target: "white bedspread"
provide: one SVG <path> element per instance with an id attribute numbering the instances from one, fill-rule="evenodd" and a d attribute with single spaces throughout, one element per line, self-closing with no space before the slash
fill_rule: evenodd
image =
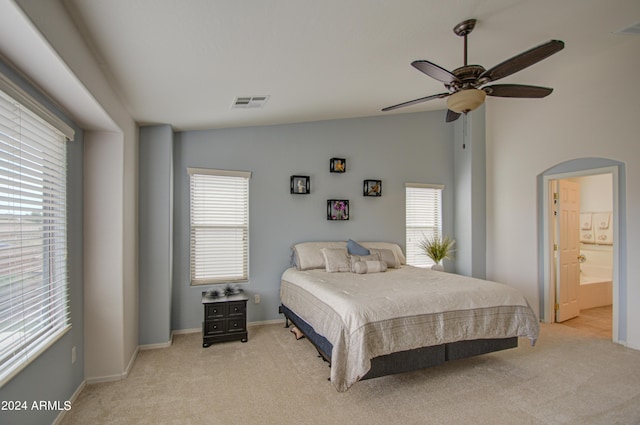
<path id="1" fill-rule="evenodd" d="M 538 320 L 525 299 L 518 291 L 504 284 L 408 266 L 373 274 L 329 273 L 321 269 L 302 271 L 291 268 L 283 273 L 281 285 L 281 302 L 309 324 L 333 345 L 331 356 L 331 381 L 338 391 L 345 391 L 367 373 L 371 366 L 370 359 L 394 352 L 458 341 L 489 338 L 528 337 L 534 345 L 539 331 Z"/>

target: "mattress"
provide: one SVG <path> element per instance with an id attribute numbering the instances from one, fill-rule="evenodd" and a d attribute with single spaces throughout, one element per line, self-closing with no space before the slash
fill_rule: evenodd
<path id="1" fill-rule="evenodd" d="M 331 381 L 338 391 L 345 391 L 367 373 L 371 366 L 371 359 L 396 352 L 466 340 L 519 337 L 527 337 L 533 345 L 538 337 L 539 322 L 526 300 L 517 290 L 504 284 L 404 265 L 381 273 L 364 274 L 344 273 L 329 273 L 322 269 L 300 270 L 291 267 L 282 274 L 280 301 L 328 340 L 332 344 L 331 363 Z"/>

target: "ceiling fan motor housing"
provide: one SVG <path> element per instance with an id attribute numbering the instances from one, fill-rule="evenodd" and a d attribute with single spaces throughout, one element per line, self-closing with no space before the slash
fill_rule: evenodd
<path id="1" fill-rule="evenodd" d="M 452 93 L 462 89 L 473 88 L 477 88 L 482 84 L 478 84 L 478 78 L 485 70 L 485 68 L 479 65 L 467 65 L 456 69 L 451 73 L 457 78 L 450 83 L 445 85 Z"/>

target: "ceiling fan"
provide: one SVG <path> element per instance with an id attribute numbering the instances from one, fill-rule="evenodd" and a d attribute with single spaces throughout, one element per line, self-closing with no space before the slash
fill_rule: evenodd
<path id="1" fill-rule="evenodd" d="M 464 66 L 450 72 L 431 62 L 424 60 L 413 61 L 411 65 L 420 71 L 444 84 L 448 92 L 441 93 L 416 99 L 384 108 L 381 111 L 388 111 L 420 103 L 434 99 L 447 98 L 447 110 L 446 122 L 456 121 L 462 113 L 466 114 L 483 104 L 486 96 L 521 98 L 542 98 L 547 96 L 554 90 L 551 88 L 527 85 L 509 84 L 484 85 L 498 80 L 522 70 L 548 57 L 564 48 L 564 42 L 559 40 L 553 40 L 523 52 L 487 70 L 479 65 L 467 65 L 467 36 L 475 27 L 476 19 L 469 19 L 460 23 L 453 28 L 455 34 L 464 38 Z"/>

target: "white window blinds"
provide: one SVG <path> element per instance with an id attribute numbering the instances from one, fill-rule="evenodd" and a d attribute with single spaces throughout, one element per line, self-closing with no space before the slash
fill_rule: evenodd
<path id="1" fill-rule="evenodd" d="M 248 281 L 249 231 L 249 181 L 251 174 L 247 172 L 242 172 L 219 170 L 187 169 L 190 175 L 190 264 L 192 285 L 241 282 Z"/>
<path id="2" fill-rule="evenodd" d="M 406 252 L 407 264 L 420 267 L 427 267 L 433 265 L 433 261 L 425 255 L 424 251 L 420 248 L 419 244 L 421 240 L 435 236 L 441 236 L 442 232 L 441 194 L 444 186 L 440 185 L 430 185 L 411 183 L 406 183 Z"/>
<path id="3" fill-rule="evenodd" d="M 67 263 L 66 139 L 63 134 L 11 97 L 0 91 L 0 387 L 70 328 Z"/>

